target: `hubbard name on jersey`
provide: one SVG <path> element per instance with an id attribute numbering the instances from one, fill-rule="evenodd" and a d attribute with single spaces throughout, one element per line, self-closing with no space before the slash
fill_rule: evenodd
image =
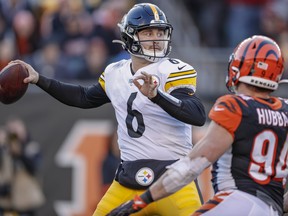
<path id="1" fill-rule="evenodd" d="M 234 142 L 229 150 L 223 155 L 218 160 L 213 166 L 213 177 L 212 181 L 216 192 L 226 190 L 237 189 L 252 194 L 273 205 L 280 212 L 282 212 L 283 200 L 283 185 L 288 171 L 287 166 L 287 152 L 288 144 L 287 140 L 288 122 L 288 101 L 280 98 L 273 97 L 267 100 L 241 95 L 227 95 L 219 98 L 209 113 L 210 118 L 228 130 L 234 138 Z"/>
<path id="2" fill-rule="evenodd" d="M 175 89 L 180 88 L 191 88 L 195 93 L 196 89 L 196 80 L 197 74 L 194 68 L 188 64 L 177 59 L 163 58 L 158 62 L 144 67 L 137 71 L 133 74 L 131 68 L 131 60 L 123 60 L 109 65 L 99 79 L 100 84 L 105 91 L 115 109 L 118 126 L 118 143 L 121 150 L 121 159 L 125 161 L 129 161 L 141 159 L 174 160 L 186 155 L 192 147 L 191 136 L 191 126 L 175 119 L 166 112 L 159 106 L 152 102 L 139 91 L 132 81 L 135 77 L 141 74 L 141 71 L 144 71 L 155 76 L 155 81 L 159 82 L 159 89 L 164 92 L 169 93 Z M 159 134 L 165 134 L 165 136 L 159 138 Z M 157 140 L 152 138 L 157 136 Z"/>

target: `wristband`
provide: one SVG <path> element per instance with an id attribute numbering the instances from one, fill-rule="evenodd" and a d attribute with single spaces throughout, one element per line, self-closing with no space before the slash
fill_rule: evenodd
<path id="1" fill-rule="evenodd" d="M 151 194 L 150 190 L 149 189 L 147 190 L 141 195 L 140 196 L 143 201 L 147 204 L 148 204 L 154 201 Z"/>

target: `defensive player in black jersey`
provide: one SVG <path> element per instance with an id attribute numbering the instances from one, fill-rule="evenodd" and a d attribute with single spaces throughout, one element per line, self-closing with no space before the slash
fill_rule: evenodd
<path id="1" fill-rule="evenodd" d="M 283 214 L 283 195 L 284 191 L 283 184 L 287 174 L 287 152 L 288 144 L 287 140 L 288 122 L 288 100 L 271 96 L 271 92 L 277 89 L 283 72 L 283 57 L 277 44 L 271 39 L 264 36 L 253 36 L 240 43 L 236 48 L 230 58 L 226 83 L 229 90 L 236 94 L 222 96 L 218 99 L 209 114 L 211 121 L 206 135 L 197 143 L 188 156 L 170 165 L 168 169 L 146 192 L 112 211 L 108 216 L 124 216 L 141 210 L 154 201 L 172 194 L 196 178 L 208 165 L 213 164 L 212 179 L 215 192 L 215 196 L 191 215 L 198 215 L 213 216 L 217 215 L 226 216 L 267 216 Z"/>
<path id="2" fill-rule="evenodd" d="M 103 216 L 122 203 L 141 193 L 166 170 L 166 166 L 187 155 L 192 148 L 192 125 L 202 126 L 206 119 L 204 107 L 196 94 L 197 73 L 192 66 L 178 59 L 172 59 L 168 57 L 171 50 L 171 43 L 172 27 L 162 10 L 154 4 L 144 3 L 137 4 L 127 12 L 119 24 L 121 35 L 121 41 L 117 41 L 131 54 L 131 59 L 119 61 L 108 65 L 98 81 L 93 85 L 87 87 L 59 82 L 40 75 L 29 65 L 21 61 L 14 61 L 23 64 L 27 69 L 30 75 L 23 81 L 35 84 L 63 103 L 72 106 L 83 108 L 95 108 L 110 102 L 114 108 L 118 125 L 117 132 L 122 163 L 120 164 L 114 181 L 99 203 L 93 215 L 98 216 Z M 185 216 L 202 205 L 195 182 L 191 182 L 169 198 L 156 202 L 144 211 L 136 215 L 172 215 Z M 142 78 L 145 82 L 143 86 Z"/>

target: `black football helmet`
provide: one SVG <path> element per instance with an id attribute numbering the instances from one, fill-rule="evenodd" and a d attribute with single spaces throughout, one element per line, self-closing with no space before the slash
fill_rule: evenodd
<path id="1" fill-rule="evenodd" d="M 166 17 L 162 10 L 159 9 L 156 5 L 148 3 L 140 3 L 142 4 L 137 4 L 123 17 L 122 21 L 117 25 L 120 27 L 121 37 L 121 41 L 115 41 L 121 43 L 123 48 L 133 55 L 139 57 L 144 58 L 149 61 L 153 62 L 157 62 L 161 58 L 165 57 L 169 55 L 171 51 L 171 45 L 172 25 L 168 22 Z M 160 28 L 164 30 L 164 38 L 156 41 L 160 41 L 164 43 L 164 49 L 160 51 L 151 51 L 144 49 L 140 42 L 146 42 L 149 40 L 140 41 L 138 36 L 138 32 L 147 28 Z M 155 42 L 155 40 L 152 41 Z"/>

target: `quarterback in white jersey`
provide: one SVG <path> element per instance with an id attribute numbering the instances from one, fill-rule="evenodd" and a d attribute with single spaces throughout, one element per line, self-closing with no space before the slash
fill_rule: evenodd
<path id="1" fill-rule="evenodd" d="M 137 91 L 137 87 L 131 82 L 137 75 L 144 71 L 153 76 L 155 82 L 159 85 L 158 90 L 169 93 L 178 88 L 184 88 L 191 89 L 191 93 L 196 91 L 196 79 L 197 73 L 190 65 L 179 60 L 164 58 L 157 62 L 144 67 L 132 74 L 130 68 L 131 60 L 125 60 L 109 65 L 100 78 L 101 84 L 105 87 L 105 91 L 115 109 L 118 126 L 118 142 L 121 152 L 121 159 L 125 161 L 131 161 L 141 159 L 175 160 L 187 154 L 192 147 L 191 134 L 191 125 L 185 123 L 176 119 L 170 115 L 158 105 L 153 103 L 145 96 Z"/>
<path id="2" fill-rule="evenodd" d="M 117 41 L 131 54 L 131 59 L 121 61 L 108 65 L 96 84 L 87 87 L 65 83 L 39 75 L 29 64 L 18 60 L 13 62 L 20 63 L 27 68 L 29 75 L 23 82 L 34 83 L 55 98 L 65 104 L 82 108 L 95 108 L 107 103 L 111 102 L 115 110 L 118 126 L 118 140 L 121 152 L 121 160 L 114 180 L 110 187 L 97 206 L 93 216 L 103 216 L 122 203 L 131 199 L 136 195 L 141 193 L 166 170 L 166 166 L 185 156 L 192 149 L 191 136 L 191 125 L 202 126 L 205 122 L 206 118 L 204 106 L 195 94 L 196 88 L 196 72 L 192 66 L 177 59 L 171 59 L 167 57 L 171 50 L 171 43 L 172 27 L 165 15 L 156 5 L 146 3 L 135 5 L 123 18 L 119 25 L 121 34 L 121 41 Z M 155 203 L 148 208 L 134 215 L 175 215 L 184 216 L 196 209 L 201 205 L 200 197 L 194 181 L 170 197 Z"/>

